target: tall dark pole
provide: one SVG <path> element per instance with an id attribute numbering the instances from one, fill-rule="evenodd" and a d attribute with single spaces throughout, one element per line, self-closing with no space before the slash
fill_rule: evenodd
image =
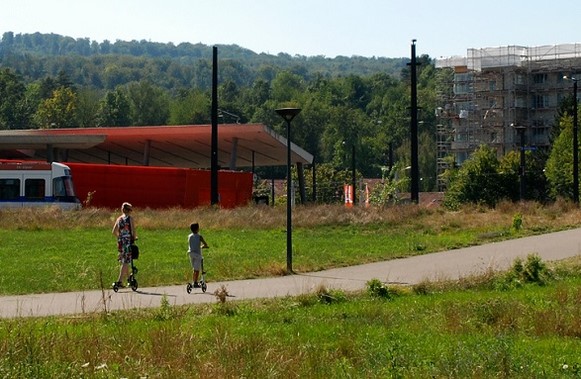
<path id="1" fill-rule="evenodd" d="M 218 183 L 218 100 L 217 96 L 218 78 L 218 58 L 217 60 L 218 52 L 217 47 L 213 47 L 213 60 L 212 83 L 211 127 L 211 205 L 219 204 Z"/>
<path id="2" fill-rule="evenodd" d="M 293 273 L 292 268 L 292 206 L 291 202 L 292 196 L 292 192 L 291 188 L 292 186 L 291 163 L 291 119 L 286 119 L 287 123 L 287 171 L 286 175 L 287 179 L 287 223 L 287 272 L 289 274 Z"/>
<path id="3" fill-rule="evenodd" d="M 573 86 L 573 96 L 574 100 L 573 117 L 573 188 L 573 199 L 576 205 L 579 203 L 579 181 L 578 142 L 578 115 L 577 93 L 578 87 L 576 78 L 573 78 L 574 83 Z"/>
<path id="4" fill-rule="evenodd" d="M 292 265 L 292 206 L 291 201 L 292 197 L 291 184 L 292 186 L 291 167 L 291 122 L 298 113 L 300 113 L 301 109 L 295 108 L 281 108 L 274 111 L 281 116 L 287 123 L 287 274 L 293 274 Z"/>
<path id="5" fill-rule="evenodd" d="M 417 204 L 419 201 L 419 182 L 418 147 L 418 116 L 417 93 L 417 67 L 415 38 L 411 46 L 411 63 L 409 64 L 411 67 L 411 121 L 410 125 L 411 133 L 411 201 Z"/>

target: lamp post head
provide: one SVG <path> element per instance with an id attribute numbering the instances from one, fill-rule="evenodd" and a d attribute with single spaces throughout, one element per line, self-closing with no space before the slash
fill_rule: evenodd
<path id="1" fill-rule="evenodd" d="M 297 115 L 301 112 L 301 108 L 280 108 L 275 110 L 275 112 L 281 116 L 282 118 L 288 122 L 291 122 L 294 118 Z"/>
<path id="2" fill-rule="evenodd" d="M 577 78 L 565 75 L 564 74 L 563 79 L 568 80 L 570 80 L 576 83 L 577 82 Z"/>

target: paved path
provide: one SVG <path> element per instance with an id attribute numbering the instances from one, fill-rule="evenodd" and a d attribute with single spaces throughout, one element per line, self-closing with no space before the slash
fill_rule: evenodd
<path id="1" fill-rule="evenodd" d="M 228 301 L 258 298 L 270 298 L 296 295 L 311 292 L 318 286 L 323 285 L 327 288 L 350 291 L 364 289 L 368 280 L 375 278 L 385 282 L 407 284 L 414 284 L 424 280 L 453 279 L 484 272 L 490 268 L 498 270 L 509 268 L 517 257 L 526 258 L 529 254 L 536 253 L 545 261 L 554 261 L 581 254 L 581 228 L 537 236 L 535 236 L 407 258 L 283 277 L 208 283 L 208 291 L 204 294 L 197 288 L 191 294 L 187 294 L 185 285 L 161 287 L 141 288 L 135 293 L 130 289 L 122 289 L 116 294 L 112 290 L 41 294 L 0 297 L 0 318 L 29 317 L 52 315 L 70 315 L 128 309 L 140 307 L 158 307 L 163 296 L 167 297 L 170 303 L 176 305 L 217 302 L 213 292 L 224 285 L 229 295 Z"/>

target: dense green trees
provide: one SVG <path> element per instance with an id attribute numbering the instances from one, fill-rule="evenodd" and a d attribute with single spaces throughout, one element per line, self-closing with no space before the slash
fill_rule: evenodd
<path id="1" fill-rule="evenodd" d="M 0 129 L 21 129 L 28 126 L 30 114 L 30 110 L 27 106 L 26 97 L 26 88 L 20 76 L 9 69 L 0 69 Z"/>
<path id="2" fill-rule="evenodd" d="M 176 46 L 170 42 L 166 44 L 144 41 L 106 41 L 99 43 L 84 38 L 75 39 L 54 34 L 16 34 L 5 31 L 0 42 L 0 66 L 12 68 L 24 77 L 27 82 L 41 79 L 46 76 L 55 76 L 63 69 L 78 86 L 100 89 L 112 90 L 121 85 L 147 78 L 153 84 L 169 90 L 192 87 L 206 90 L 211 88 L 211 69 L 212 48 L 202 44 L 183 43 Z M 301 56 L 258 54 L 235 45 L 220 45 L 219 50 L 221 81 L 232 80 L 238 87 L 248 87 L 257 80 L 273 81 L 276 71 L 287 70 L 309 80 L 319 72 L 331 77 L 352 75 L 367 76 L 380 72 L 397 76 L 408 60 L 404 58 L 326 57 L 307 57 Z"/>
<path id="3" fill-rule="evenodd" d="M 572 147 L 573 127 L 572 118 L 566 114 L 560 119 L 559 128 L 560 132 L 553 143 L 551 153 L 547 161 L 546 168 L 546 175 L 550 185 L 550 195 L 554 198 L 561 197 L 568 198 L 572 198 L 573 194 L 573 151 Z"/>
<path id="4" fill-rule="evenodd" d="M 40 128 L 69 128 L 77 126 L 76 120 L 77 100 L 76 94 L 70 87 L 59 87 L 52 92 L 51 96 L 41 101 L 38 108 L 35 116 L 36 116 L 37 123 Z"/>
<path id="5" fill-rule="evenodd" d="M 127 126 L 131 124 L 130 111 L 130 104 L 126 94 L 121 88 L 117 88 L 116 90 L 107 92 L 104 97 L 100 102 L 98 110 L 97 121 L 97 126 Z"/>

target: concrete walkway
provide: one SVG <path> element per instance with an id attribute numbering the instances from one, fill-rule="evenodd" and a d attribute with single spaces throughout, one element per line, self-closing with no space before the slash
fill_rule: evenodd
<path id="1" fill-rule="evenodd" d="M 54 315 L 77 315 L 86 313 L 105 312 L 143 307 L 158 307 L 164 295 L 168 298 L 170 304 L 177 305 L 218 302 L 213 292 L 224 285 L 228 294 L 228 301 L 289 296 L 312 292 L 317 287 L 322 285 L 330 289 L 340 289 L 348 291 L 365 289 L 368 280 L 375 279 L 390 283 L 415 284 L 425 280 L 454 279 L 484 272 L 490 268 L 497 270 L 509 268 L 517 257 L 525 258 L 530 254 L 536 253 L 545 261 L 553 261 L 575 256 L 581 254 L 581 228 L 554 233 L 517 239 L 407 258 L 282 277 L 209 283 L 207 292 L 203 293 L 198 289 L 194 289 L 191 294 L 187 294 L 185 285 L 176 286 L 141 288 L 134 292 L 130 289 L 121 289 L 116 294 L 112 290 L 41 294 L 0 297 L 0 318 L 31 317 Z"/>

